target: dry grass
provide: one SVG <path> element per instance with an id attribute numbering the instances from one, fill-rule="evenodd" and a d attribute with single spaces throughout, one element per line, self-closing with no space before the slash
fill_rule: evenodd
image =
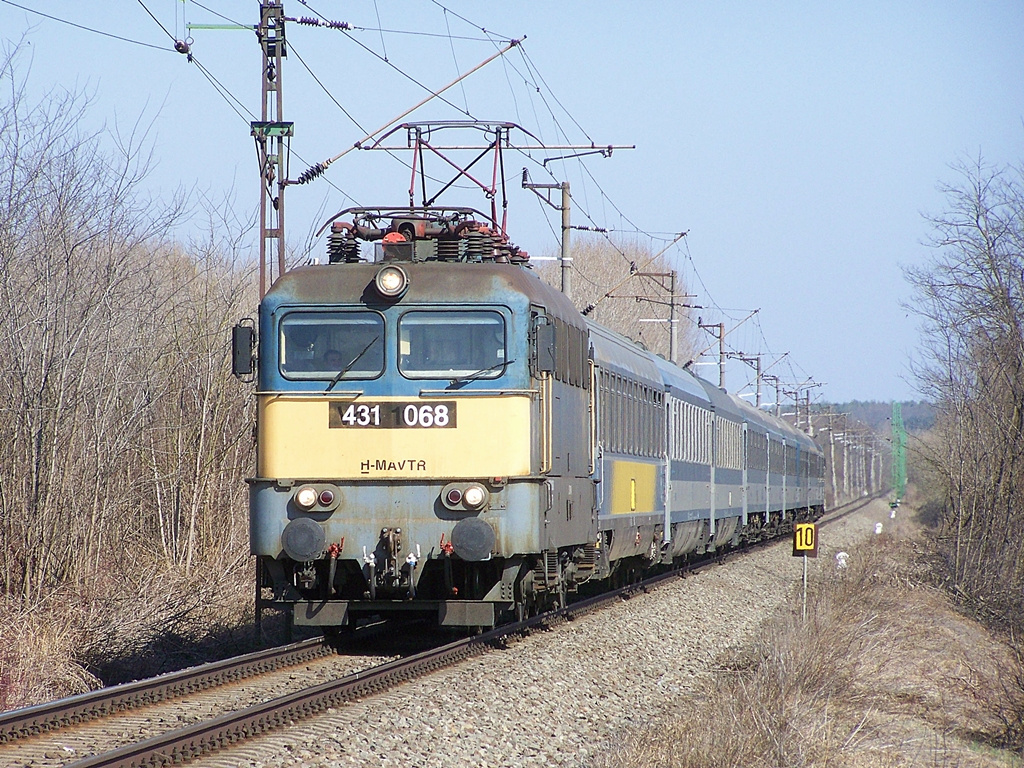
<path id="1" fill-rule="evenodd" d="M 0 712 L 91 690 L 99 686 L 153 675 L 249 649 L 251 642 L 251 570 L 240 566 L 215 579 L 170 571 L 132 578 L 111 569 L 101 578 L 81 586 L 54 592 L 44 603 L 27 607 L 10 600 L 0 601 Z"/>
<path id="2" fill-rule="evenodd" d="M 852 554 L 849 569 L 828 573 L 815 587 L 805 624 L 800 618 L 798 604 L 767 624 L 758 646 L 720 661 L 722 667 L 693 700 L 683 703 L 677 718 L 628 739 L 620 750 L 602 763 L 610 768 L 659 766 L 714 768 L 730 766 L 837 766 L 862 767 L 931 766 L 1021 766 L 1020 716 L 1024 709 L 1020 656 L 977 624 L 955 612 L 945 594 L 931 586 L 926 545 L 922 540 L 899 539 L 886 535 Z"/>
<path id="3" fill-rule="evenodd" d="M 0 602 L 0 712 L 90 690 L 98 685 L 98 680 L 72 659 L 72 651 L 76 644 L 76 633 L 70 624 L 47 611 L 24 609 L 7 600 Z"/>

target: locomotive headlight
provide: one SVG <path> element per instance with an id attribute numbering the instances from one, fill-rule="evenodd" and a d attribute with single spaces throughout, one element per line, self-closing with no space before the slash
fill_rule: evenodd
<path id="1" fill-rule="evenodd" d="M 463 502 L 466 507 L 472 509 L 478 509 L 486 503 L 488 495 L 486 490 L 480 485 L 473 484 L 467 487 L 463 494 Z"/>
<path id="2" fill-rule="evenodd" d="M 383 296 L 389 298 L 398 298 L 405 293 L 408 287 L 409 279 L 405 271 L 400 267 L 396 265 L 388 265 L 379 270 L 374 279 L 375 286 L 378 292 Z"/>
<path id="3" fill-rule="evenodd" d="M 295 493 L 294 500 L 297 506 L 304 510 L 310 510 L 317 504 L 318 496 L 316 489 L 311 486 L 303 486 Z"/>

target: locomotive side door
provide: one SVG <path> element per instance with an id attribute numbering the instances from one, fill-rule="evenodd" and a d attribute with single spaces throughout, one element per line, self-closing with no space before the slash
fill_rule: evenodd
<path id="1" fill-rule="evenodd" d="M 531 308 L 533 336 L 533 374 L 539 380 L 540 400 L 537 415 L 536 433 L 540 439 L 539 462 L 540 474 L 545 475 L 550 503 L 545 519 L 544 546 L 549 549 L 589 543 L 596 537 L 596 523 L 593 475 L 594 449 L 593 368 L 590 357 L 589 337 L 586 329 L 547 313 L 543 307 L 535 306 Z"/>

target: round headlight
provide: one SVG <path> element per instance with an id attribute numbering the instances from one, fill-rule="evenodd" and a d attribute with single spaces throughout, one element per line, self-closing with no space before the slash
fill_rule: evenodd
<path id="1" fill-rule="evenodd" d="M 396 298 L 402 296 L 408 287 L 409 280 L 407 275 L 401 267 L 394 265 L 390 265 L 384 267 L 377 272 L 374 280 L 377 291 L 383 296 L 389 298 Z"/>
<path id="2" fill-rule="evenodd" d="M 296 505 L 302 509 L 307 510 L 311 509 L 317 504 L 318 496 L 316 489 L 310 486 L 302 486 L 295 494 L 294 498 Z"/>
<path id="3" fill-rule="evenodd" d="M 464 490 L 463 498 L 465 506 L 472 509 L 480 508 L 487 501 L 487 493 L 484 488 L 478 485 L 471 485 Z"/>

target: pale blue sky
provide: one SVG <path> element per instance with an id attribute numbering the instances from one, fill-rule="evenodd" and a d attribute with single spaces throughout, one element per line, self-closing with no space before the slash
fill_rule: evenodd
<path id="1" fill-rule="evenodd" d="M 421 99 L 424 92 L 359 45 L 357 41 L 433 89 L 494 52 L 482 33 L 455 14 L 503 37 L 527 37 L 524 48 L 487 67 L 445 95 L 478 118 L 519 122 L 549 143 L 589 141 L 637 145 L 637 150 L 586 160 L 587 175 L 576 161 L 554 169 L 572 184 L 577 223 L 585 211 L 601 226 L 654 233 L 656 250 L 667 233 L 688 230 L 685 246 L 669 251 L 701 305 L 722 307 L 727 324 L 760 307 L 759 326 L 749 323 L 728 338 L 734 348 L 750 353 L 791 353 L 775 371 L 787 378 L 814 376 L 824 400 L 913 398 L 906 362 L 917 342 L 916 322 L 899 304 L 908 297 L 900 266 L 925 259 L 929 227 L 921 214 L 942 212 L 938 183 L 954 179 L 949 164 L 979 154 L 994 165 L 1020 162 L 1024 136 L 1024 2 L 774 2 L 656 3 L 559 2 L 483 3 L 429 0 L 350 2 L 284 0 L 291 16 L 320 14 L 364 28 L 350 34 L 289 25 L 293 52 L 285 67 L 285 117 L 297 124 L 293 150 L 310 162 L 335 154 L 363 135 L 311 79 L 298 55 L 363 128 L 376 128 Z M 137 0 L 90 4 L 65 0 L 17 0 L 19 5 L 163 49 L 147 48 L 56 23 L 0 1 L 0 22 L 6 42 L 24 40 L 30 90 L 87 88 L 95 97 L 91 120 L 128 129 L 140 115 L 149 122 L 156 166 L 147 183 L 156 193 L 194 184 L 217 198 L 233 188 L 236 208 L 245 215 L 256 209 L 256 160 L 247 125 L 185 57 L 170 51 L 170 40 Z M 385 155 L 360 151 L 333 165 L 324 181 L 288 191 L 289 242 L 300 251 L 326 214 L 352 204 L 401 204 L 409 173 Z M 192 49 L 198 61 L 252 112 L 259 112 L 259 49 L 250 31 L 193 31 Z M 510 234 L 519 245 L 537 255 L 557 248 L 557 218 L 517 185 L 522 159 L 510 156 Z M 223 21 L 190 1 L 145 0 L 145 5 L 175 37 L 186 35 L 184 24 Z M 205 7 L 246 24 L 256 23 L 258 2 L 206 0 Z M 408 119 L 462 118 L 452 107 L 436 102 Z M 375 31 L 380 27 L 476 38 L 451 40 Z M 734 391 L 751 377 L 735 363 L 726 383 Z M 722 319 L 711 309 L 701 312 L 706 322 Z M 306 167 L 293 157 L 292 176 Z M 451 200 L 483 206 L 482 199 Z"/>

